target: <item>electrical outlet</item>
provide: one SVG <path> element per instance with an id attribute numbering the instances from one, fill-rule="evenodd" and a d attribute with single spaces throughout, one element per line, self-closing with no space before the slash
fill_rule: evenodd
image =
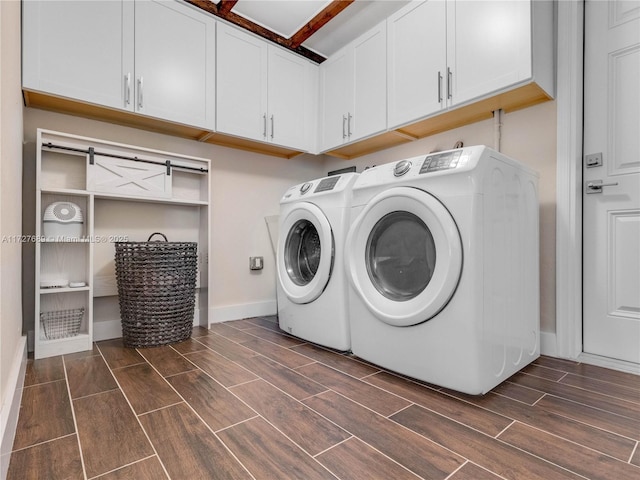
<path id="1" fill-rule="evenodd" d="M 250 270 L 262 270 L 264 265 L 263 257 L 261 256 L 257 256 L 255 257 L 250 257 Z"/>

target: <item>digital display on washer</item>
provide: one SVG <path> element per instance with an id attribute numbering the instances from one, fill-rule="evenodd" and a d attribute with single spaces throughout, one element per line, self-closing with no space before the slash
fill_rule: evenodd
<path id="1" fill-rule="evenodd" d="M 333 189 L 339 180 L 341 176 L 333 176 L 324 179 L 320 181 L 320 182 L 314 191 L 314 193 L 317 193 L 325 191 L 329 191 Z"/>
<path id="2" fill-rule="evenodd" d="M 458 164 L 458 162 L 462 154 L 462 150 L 456 150 L 447 152 L 428 155 L 425 159 L 422 165 L 419 173 L 421 174 L 455 168 Z"/>

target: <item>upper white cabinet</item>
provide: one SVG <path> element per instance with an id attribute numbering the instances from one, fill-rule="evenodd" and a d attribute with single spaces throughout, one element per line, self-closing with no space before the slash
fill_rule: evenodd
<path id="1" fill-rule="evenodd" d="M 215 128 L 215 20 L 182 3 L 150 0 L 129 1 L 128 0 L 83 2 L 57 1 L 29 1 L 23 3 L 23 88 L 117 109 L 134 112 L 179 123 L 210 129 Z"/>
<path id="2" fill-rule="evenodd" d="M 425 2 L 414 2 L 388 19 L 388 116 L 389 126 L 396 126 L 429 113 L 436 112 L 445 107 L 444 97 L 447 93 L 443 90 L 446 71 L 446 3 L 440 0 L 430 0 Z"/>
<path id="3" fill-rule="evenodd" d="M 389 79 L 389 127 L 394 128 L 437 113 L 442 110 L 461 106 L 534 81 L 549 97 L 553 97 L 553 2 L 520 1 L 508 2 L 501 1 L 429 0 L 411 3 L 388 19 Z"/>
<path id="4" fill-rule="evenodd" d="M 386 92 L 387 88 L 386 75 L 386 23 L 382 23 L 359 38 L 320 65 L 321 111 L 321 150 L 327 150 L 337 146 L 370 136 L 386 129 Z"/>
<path id="5" fill-rule="evenodd" d="M 221 23 L 218 28 L 217 47 L 217 131 L 254 140 L 272 143 L 301 150 L 309 150 L 312 140 L 315 90 L 316 84 L 313 79 L 316 69 L 308 60 L 286 51 L 252 35 Z"/>
<path id="6" fill-rule="evenodd" d="M 133 75 L 134 61 L 134 3 L 126 1 L 64 2 L 60 1 L 24 1 L 23 6 L 23 55 L 22 59 L 23 87 L 119 109 L 125 108 L 127 75 Z"/>
<path id="7" fill-rule="evenodd" d="M 460 104 L 531 78 L 532 74 L 532 6 L 530 1 L 487 1 L 477 2 L 466 0 L 447 0 L 447 93 L 451 104 Z"/>
<path id="8" fill-rule="evenodd" d="M 135 2 L 135 64 L 134 109 L 140 113 L 177 122 L 211 129 L 215 129 L 215 33 L 216 23 L 214 19 L 183 4 L 176 2 L 143 0 Z"/>
<path id="9" fill-rule="evenodd" d="M 312 150 L 315 143 L 316 125 L 315 119 L 317 111 L 317 67 L 305 59 L 275 46 L 269 45 L 268 52 L 268 132 L 270 141 L 291 148 L 302 150 Z"/>
<path id="10" fill-rule="evenodd" d="M 320 65 L 320 82 L 321 92 L 320 99 L 321 121 L 321 136 L 320 149 L 325 150 L 339 145 L 348 141 L 348 133 L 349 109 L 352 105 L 354 87 L 352 49 L 344 48 Z"/>

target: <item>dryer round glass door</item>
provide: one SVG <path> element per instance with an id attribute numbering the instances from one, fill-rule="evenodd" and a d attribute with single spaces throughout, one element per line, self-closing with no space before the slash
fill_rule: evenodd
<path id="1" fill-rule="evenodd" d="M 318 207 L 309 203 L 300 203 L 286 216 L 281 226 L 278 248 L 277 263 L 278 278 L 283 291 L 292 302 L 300 304 L 310 303 L 320 296 L 330 279 L 333 267 L 334 255 L 334 242 L 331 227 L 326 217 Z"/>
<path id="2" fill-rule="evenodd" d="M 449 212 L 435 197 L 420 189 L 409 187 L 396 187 L 382 192 L 371 200 L 353 223 L 347 239 L 347 271 L 353 286 L 369 310 L 381 321 L 396 326 L 410 326 L 429 320 L 439 313 L 451 299 L 459 282 L 462 268 L 462 245 L 456 224 Z"/>

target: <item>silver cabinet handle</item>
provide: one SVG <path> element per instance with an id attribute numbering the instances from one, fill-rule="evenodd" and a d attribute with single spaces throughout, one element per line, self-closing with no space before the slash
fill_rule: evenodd
<path id="1" fill-rule="evenodd" d="M 347 137 L 346 130 L 345 126 L 347 119 L 346 115 L 343 115 L 342 130 L 343 135 L 342 135 L 344 140 Z"/>
<path id="2" fill-rule="evenodd" d="M 452 77 L 452 73 L 451 69 L 447 66 L 447 98 L 450 99 L 452 98 L 452 87 L 451 83 Z"/>
<path id="3" fill-rule="evenodd" d="M 127 73 L 125 76 L 125 104 L 126 106 L 130 105 L 130 100 L 131 100 L 130 96 L 131 90 L 131 73 Z"/>
<path id="4" fill-rule="evenodd" d="M 271 126 L 271 134 L 270 136 L 272 140 L 274 137 L 274 115 L 272 114 L 270 118 Z"/>
<path id="5" fill-rule="evenodd" d="M 143 77 L 141 76 L 138 80 L 138 108 L 141 109 L 143 108 Z"/>
<path id="6" fill-rule="evenodd" d="M 438 103 L 441 103 L 443 99 L 442 96 L 442 82 L 443 78 L 441 73 L 439 70 L 437 74 L 438 76 Z"/>
<path id="7" fill-rule="evenodd" d="M 267 134 L 267 128 L 266 113 L 264 113 L 263 116 L 263 137 L 266 138 Z"/>
<path id="8" fill-rule="evenodd" d="M 353 117 L 350 113 L 348 113 L 348 117 L 347 128 L 348 137 L 351 137 L 352 133 L 351 126 L 351 121 Z"/>
<path id="9" fill-rule="evenodd" d="M 617 186 L 619 182 L 603 183 L 602 184 L 602 180 L 595 180 L 587 183 L 586 186 L 585 193 L 588 194 L 602 193 L 602 187 Z"/>

